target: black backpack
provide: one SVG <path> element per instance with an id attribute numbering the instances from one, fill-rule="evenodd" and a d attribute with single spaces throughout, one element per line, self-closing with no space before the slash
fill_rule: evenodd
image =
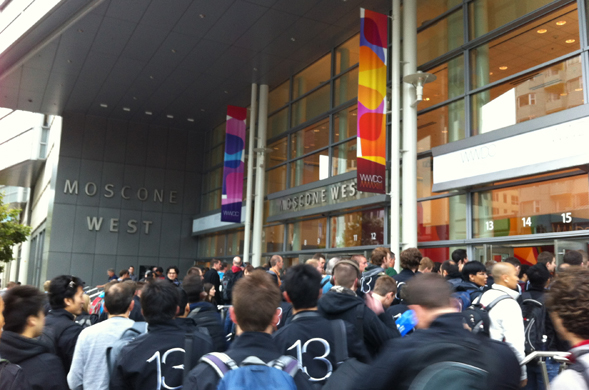
<path id="1" fill-rule="evenodd" d="M 477 299 L 478 300 L 462 312 L 466 324 L 471 329 L 472 333 L 483 335 L 489 338 L 490 334 L 489 332 L 490 326 L 490 318 L 488 313 L 501 301 L 505 299 L 512 299 L 509 295 L 505 294 L 495 299 L 488 306 L 483 306 L 480 302 L 482 296 Z"/>
<path id="2" fill-rule="evenodd" d="M 226 272 L 222 281 L 222 296 L 225 304 L 230 305 L 232 300 L 232 290 L 235 283 L 243 274 L 242 271 L 236 274 L 232 272 Z"/>
<path id="3" fill-rule="evenodd" d="M 208 333 L 213 341 L 214 351 L 222 352 L 226 350 L 226 346 L 225 335 L 222 324 L 219 320 L 219 315 L 213 310 L 202 311 L 197 307 L 190 312 L 187 317 L 195 321 L 197 327 L 207 329 Z"/>
<path id="4" fill-rule="evenodd" d="M 521 307 L 524 324 L 525 338 L 525 354 L 527 355 L 537 350 L 544 350 L 544 346 L 543 337 L 545 333 L 545 324 L 546 312 L 544 304 L 541 301 L 533 299 L 529 292 L 522 293 L 522 300 Z"/>

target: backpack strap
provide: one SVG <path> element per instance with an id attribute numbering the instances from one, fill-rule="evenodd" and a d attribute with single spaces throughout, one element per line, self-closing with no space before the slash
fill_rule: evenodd
<path id="1" fill-rule="evenodd" d="M 360 338 L 363 342 L 364 336 L 363 326 L 364 314 L 364 310 L 365 304 L 358 304 L 356 307 L 355 311 L 356 315 L 356 322 L 357 330 L 359 333 Z"/>
<path id="2" fill-rule="evenodd" d="M 343 320 L 331 320 L 330 324 L 332 328 L 332 332 L 335 339 L 334 352 L 337 364 L 341 363 L 348 359 L 347 334 L 345 324 Z"/>
<path id="3" fill-rule="evenodd" d="M 268 363 L 267 365 L 281 370 L 285 372 L 294 378 L 299 369 L 297 360 L 290 356 L 284 355 Z"/>
<path id="4" fill-rule="evenodd" d="M 220 378 L 223 378 L 225 374 L 232 370 L 235 370 L 239 368 L 235 362 L 227 355 L 223 353 L 214 352 L 206 355 L 201 358 L 200 361 L 210 365 L 216 372 Z"/>
<path id="5" fill-rule="evenodd" d="M 112 361 L 112 356 L 111 352 L 113 348 L 112 346 L 108 346 L 106 350 L 106 355 L 107 367 L 109 376 L 112 376 L 115 362 Z M 136 328 L 135 327 L 135 323 L 133 326 L 127 329 L 123 332 L 119 338 L 120 339 L 127 338 L 125 337 L 129 334 L 133 334 L 134 332 L 135 336 L 133 337 L 137 337 L 142 334 L 140 330 Z"/>
<path id="6" fill-rule="evenodd" d="M 589 387 L 589 374 L 587 371 L 587 366 L 580 360 L 576 360 L 576 362 L 568 367 L 574 371 L 580 373 L 583 378 L 588 387 Z"/>
<path id="7" fill-rule="evenodd" d="M 189 373 L 192 368 L 192 354 L 194 339 L 194 333 L 186 333 L 185 335 L 184 350 L 185 354 L 184 355 L 184 371 L 183 369 L 184 377 L 184 383 L 187 383 L 187 378 Z"/>
<path id="8" fill-rule="evenodd" d="M 514 299 L 512 298 L 508 294 L 504 294 L 504 295 L 498 297 L 489 304 L 490 305 L 485 306 L 485 308 L 487 311 L 488 312 L 501 301 L 505 299 Z M 480 299 L 479 300 L 480 302 Z"/>
<path id="9" fill-rule="evenodd" d="M 327 276 L 321 283 L 320 287 L 322 288 L 326 285 L 331 281 L 331 278 L 327 278 Z"/>

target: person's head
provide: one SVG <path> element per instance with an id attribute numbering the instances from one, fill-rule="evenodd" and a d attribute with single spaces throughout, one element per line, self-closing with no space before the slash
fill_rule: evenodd
<path id="1" fill-rule="evenodd" d="M 111 268 L 107 270 L 107 273 L 108 277 L 112 277 L 115 276 L 115 270 L 112 268 Z"/>
<path id="2" fill-rule="evenodd" d="M 229 266 L 228 263 L 224 262 L 222 262 L 220 270 L 222 272 L 226 272 Z"/>
<path id="3" fill-rule="evenodd" d="M 371 263 L 374 265 L 385 269 L 388 268 L 388 256 L 389 252 L 387 248 L 381 247 L 377 247 L 372 251 L 371 256 Z"/>
<path id="4" fill-rule="evenodd" d="M 203 290 L 207 295 L 209 297 L 214 297 L 216 292 L 215 286 L 211 283 L 205 283 L 203 286 Z"/>
<path id="5" fill-rule="evenodd" d="M 385 309 L 391 306 L 395 298 L 397 291 L 397 286 L 395 281 L 392 277 L 385 275 L 381 275 L 376 281 L 373 293 L 378 295 L 381 299 L 382 304 Z"/>
<path id="6" fill-rule="evenodd" d="M 487 272 L 488 276 L 492 276 L 492 269 L 496 263 L 495 261 L 491 260 L 490 260 L 486 262 L 485 265 Z"/>
<path id="7" fill-rule="evenodd" d="M 401 252 L 400 256 L 400 260 L 401 268 L 410 270 L 414 272 L 418 269 L 422 256 L 421 252 L 416 248 L 408 248 Z"/>
<path id="8" fill-rule="evenodd" d="M 420 264 L 418 268 L 419 272 L 424 273 L 428 273 L 432 272 L 434 266 L 434 262 L 428 257 L 423 257 L 420 262 Z"/>
<path id="9" fill-rule="evenodd" d="M 341 260 L 336 263 L 333 272 L 333 281 L 332 283 L 336 286 L 340 286 L 354 290 L 356 289 L 357 283 L 361 275 L 359 268 L 356 262 L 349 260 Z"/>
<path id="10" fill-rule="evenodd" d="M 317 270 L 321 275 L 323 271 L 323 268 L 319 260 L 315 259 L 309 259 L 304 263 L 311 266 Z"/>
<path id="11" fill-rule="evenodd" d="M 256 270 L 246 278 L 241 278 L 235 283 L 232 294 L 232 302 L 233 306 L 229 309 L 232 321 L 238 325 L 238 331 L 249 332 L 271 332 L 273 327 L 278 323 L 279 317 L 278 309 L 281 299 L 281 295 L 280 290 L 269 274 L 260 270 Z"/>
<path id="12" fill-rule="evenodd" d="M 142 291 L 140 301 L 143 315 L 149 324 L 156 323 L 166 322 L 174 319 L 179 310 L 180 298 L 178 289 L 175 285 L 164 280 L 156 280 L 145 285 Z"/>
<path id="13" fill-rule="evenodd" d="M 572 266 L 581 266 L 583 262 L 583 258 L 582 254 L 575 250 L 570 250 L 565 253 L 565 254 L 563 258 L 563 263 L 568 264 Z"/>
<path id="14" fill-rule="evenodd" d="M 543 289 L 548 286 L 551 276 L 545 264 L 541 263 L 537 263 L 537 264 L 533 266 L 528 268 L 526 274 L 529 282 L 531 286 L 539 289 Z"/>
<path id="15" fill-rule="evenodd" d="M 541 263 L 545 265 L 549 272 L 553 273 L 555 271 L 556 265 L 556 259 L 553 253 L 546 251 L 544 251 L 539 254 L 537 259 L 537 263 Z"/>
<path id="16" fill-rule="evenodd" d="M 488 276 L 486 271 L 486 267 L 481 263 L 477 261 L 470 261 L 464 265 L 461 271 L 463 280 L 474 283 L 478 286 L 486 286 Z"/>
<path id="17" fill-rule="evenodd" d="M 322 276 L 316 268 L 309 264 L 297 265 L 290 268 L 283 281 L 285 299 L 290 302 L 295 310 L 307 309 L 316 307 L 320 294 Z"/>
<path id="18" fill-rule="evenodd" d="M 270 264 L 272 268 L 281 269 L 282 269 L 283 265 L 283 258 L 279 255 L 273 255 L 270 260 Z"/>
<path id="19" fill-rule="evenodd" d="M 335 264 L 341 260 L 341 258 L 339 257 L 333 257 L 328 261 L 326 265 L 325 272 L 328 275 L 332 275 Z"/>
<path id="20" fill-rule="evenodd" d="M 457 249 L 453 251 L 451 256 L 452 260 L 456 263 L 459 269 L 459 271 L 462 269 L 463 265 L 469 261 L 467 257 L 467 253 L 465 249 Z"/>
<path id="21" fill-rule="evenodd" d="M 17 286 L 6 292 L 4 296 L 4 330 L 19 334 L 29 338 L 34 338 L 40 336 L 43 330 L 45 319 L 44 311 L 45 297 L 43 293 L 31 286 Z"/>
<path id="22" fill-rule="evenodd" d="M 519 275 L 521 268 L 521 262 L 516 258 L 511 256 L 506 258 L 501 262 L 509 263 L 513 265 L 516 269 L 517 274 Z"/>
<path id="23" fill-rule="evenodd" d="M 360 271 L 360 272 L 364 272 L 368 264 L 367 260 L 365 256 L 361 254 L 356 254 L 351 256 L 351 259 L 357 263 L 359 267 Z"/>
<path id="24" fill-rule="evenodd" d="M 528 280 L 527 272 L 530 267 L 530 265 L 526 264 L 522 264 L 520 267 L 520 271 L 518 276 L 520 280 L 520 281 L 527 282 Z"/>
<path id="25" fill-rule="evenodd" d="M 128 269 L 129 274 L 134 274 L 134 266 L 129 266 Z"/>
<path id="26" fill-rule="evenodd" d="M 178 267 L 174 266 L 169 266 L 166 271 L 166 275 L 168 279 L 173 281 L 173 280 L 177 279 L 179 275 L 179 271 Z"/>
<path id="27" fill-rule="evenodd" d="M 155 279 L 156 275 L 154 271 L 149 270 L 145 272 L 144 278 L 147 280 L 151 280 Z"/>
<path id="28" fill-rule="evenodd" d="M 140 281 L 138 282 L 136 282 L 136 289 L 135 294 L 139 297 L 141 296 L 142 290 L 145 285 L 148 282 Z"/>
<path id="29" fill-rule="evenodd" d="M 589 270 L 584 269 L 570 269 L 562 272 L 556 280 L 551 285 L 546 297 L 546 306 L 549 311 L 555 327 L 559 334 L 573 345 L 585 340 L 589 339 L 589 328 L 587 325 L 589 322 Z"/>
<path id="30" fill-rule="evenodd" d="M 244 271 L 244 275 L 247 276 L 251 274 L 255 269 L 252 264 L 249 264 L 245 266 Z"/>
<path id="31" fill-rule="evenodd" d="M 431 272 L 433 273 L 440 274 L 441 263 L 439 262 L 434 262 L 434 266 Z"/>
<path id="32" fill-rule="evenodd" d="M 236 266 L 241 267 L 242 265 L 242 260 L 239 256 L 235 256 L 233 259 L 233 265 Z"/>
<path id="33" fill-rule="evenodd" d="M 194 275 L 198 275 L 202 280 L 204 278 L 202 271 L 199 267 L 194 266 L 190 268 L 189 268 L 187 272 L 186 276 Z"/>
<path id="34" fill-rule="evenodd" d="M 442 264 L 440 268 L 440 272 L 443 277 L 447 277 L 451 275 L 457 274 L 459 272 L 459 268 L 458 266 L 454 261 L 450 260 L 445 260 Z"/>
<path id="35" fill-rule="evenodd" d="M 517 270 L 511 263 L 507 262 L 500 262 L 493 265 L 492 275 L 496 284 L 509 288 L 513 290 L 517 290 L 517 286 L 519 279 Z"/>
<path id="36" fill-rule="evenodd" d="M 83 304 L 83 284 L 82 280 L 74 276 L 68 275 L 62 275 L 54 278 L 51 281 L 49 289 L 49 300 L 51 308 L 54 310 L 64 309 L 70 313 L 76 315 L 82 314 Z"/>
<path id="37" fill-rule="evenodd" d="M 107 311 L 111 315 L 125 315 L 133 309 L 133 296 L 135 295 L 136 285 L 134 282 L 124 282 L 111 285 L 105 293 L 104 301 L 104 305 Z"/>
<path id="38" fill-rule="evenodd" d="M 186 292 L 189 304 L 200 302 L 202 300 L 203 284 L 203 279 L 197 274 L 187 275 L 184 279 L 181 288 Z"/>
<path id="39" fill-rule="evenodd" d="M 576 251 L 582 255 L 582 265 L 583 267 L 587 267 L 588 266 L 589 258 L 589 254 L 584 250 L 581 249 Z"/>
<path id="40" fill-rule="evenodd" d="M 124 279 L 128 278 L 129 277 L 129 273 L 128 269 L 124 269 L 119 272 L 119 278 Z"/>
<path id="41" fill-rule="evenodd" d="M 163 271 L 164 273 L 163 267 L 159 266 L 157 267 L 156 268 L 156 272 L 155 270 L 156 274 L 160 277 L 163 276 Z"/>
<path id="42" fill-rule="evenodd" d="M 217 271 L 219 271 L 221 267 L 221 261 L 217 259 L 213 259 L 210 264 L 211 264 L 211 267 Z"/>
<path id="43" fill-rule="evenodd" d="M 432 321 L 440 315 L 446 313 L 455 311 L 451 304 L 451 289 L 449 284 L 444 278 L 437 274 L 429 273 L 424 274 L 419 274 L 409 280 L 403 289 L 403 295 L 410 309 L 414 310 L 416 316 L 418 321 L 417 328 L 428 328 Z"/>
<path id="44" fill-rule="evenodd" d="M 50 284 L 51 282 L 52 281 L 48 280 L 44 282 L 43 287 L 45 292 L 48 293 Z"/>
<path id="45" fill-rule="evenodd" d="M 317 253 L 313 255 L 313 259 L 318 260 L 321 268 L 322 269 L 321 273 L 324 272 L 326 264 L 326 260 L 325 256 L 321 253 Z"/>

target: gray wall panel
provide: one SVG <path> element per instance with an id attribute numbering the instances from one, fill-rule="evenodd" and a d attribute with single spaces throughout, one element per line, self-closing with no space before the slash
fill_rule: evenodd
<path id="1" fill-rule="evenodd" d="M 79 187 L 78 205 L 87 206 L 99 206 L 102 192 L 102 169 L 103 165 L 102 161 L 82 159 L 81 161 L 80 172 L 78 183 Z"/>
<path id="2" fill-rule="evenodd" d="M 81 157 L 85 159 L 102 161 L 104 157 L 105 142 L 107 127 L 107 119 L 98 117 L 87 117 L 84 134 L 82 154 Z"/>
<path id="3" fill-rule="evenodd" d="M 184 170 L 186 164 L 186 160 L 187 140 L 186 131 L 182 130 L 170 129 L 169 133 L 167 149 L 167 163 L 166 168 L 170 169 L 179 170 Z"/>
<path id="4" fill-rule="evenodd" d="M 144 124 L 130 123 L 127 132 L 126 152 L 125 153 L 126 156 L 125 161 L 127 164 L 144 165 L 146 160 L 148 140 L 148 136 L 149 134 L 147 125 Z"/>
<path id="5" fill-rule="evenodd" d="M 108 162 L 103 162 L 100 192 L 100 207 L 116 208 L 120 208 L 122 203 L 121 192 L 122 189 L 125 184 L 124 177 L 124 164 Z M 111 183 L 113 187 L 109 186 L 107 190 L 105 187 Z"/>
<path id="6" fill-rule="evenodd" d="M 94 254 L 72 253 L 71 258 L 71 274 L 81 278 L 85 283 L 90 284 L 91 283 L 93 274 Z"/>
<path id="7" fill-rule="evenodd" d="M 165 185 L 165 170 L 161 168 L 146 167 L 145 172 L 145 188 L 149 189 L 149 195 L 148 200 L 144 202 L 142 207 L 144 211 L 163 211 L 163 205 L 166 200 Z M 164 200 L 161 203 L 159 200 L 159 196 L 163 193 Z M 156 198 L 154 193 L 156 189 L 158 191 L 158 197 Z M 157 201 L 153 200 L 157 198 Z"/>
<path id="8" fill-rule="evenodd" d="M 112 255 L 103 255 L 97 254 L 94 258 L 92 282 L 87 284 L 95 285 L 100 284 L 104 284 L 108 281 L 107 270 L 110 268 L 116 268 L 116 256 Z"/>
<path id="9" fill-rule="evenodd" d="M 163 214 L 162 219 L 162 229 L 160 237 L 160 249 L 159 254 L 162 258 L 164 256 L 177 258 L 180 253 L 180 241 L 181 233 L 180 229 L 182 222 L 182 214 Z"/>
<path id="10" fill-rule="evenodd" d="M 70 180 L 70 184 L 79 177 L 80 173 L 81 160 L 77 158 L 64 157 L 60 157 L 59 167 L 57 174 L 55 197 L 55 203 L 76 204 L 78 200 L 77 196 L 68 193 L 64 193 L 66 182 L 66 180 Z M 80 187 L 78 182 L 78 193 Z"/>
<path id="11" fill-rule="evenodd" d="M 55 204 L 53 209 L 52 228 L 51 233 L 50 250 L 58 252 L 71 252 L 72 250 L 74 229 L 76 210 L 75 206 L 64 205 L 60 204 Z M 63 272 L 68 271 L 65 268 Z M 51 263 L 50 266 L 54 266 Z"/>
<path id="12" fill-rule="evenodd" d="M 145 167 L 132 165 L 126 165 L 124 172 L 124 185 L 131 188 L 125 191 L 125 196 L 130 199 L 122 199 L 122 208 L 133 210 L 142 210 L 144 201 L 139 200 L 137 193 L 139 189 L 144 187 L 145 177 Z"/>
<path id="13" fill-rule="evenodd" d="M 99 215 L 104 218 L 103 227 L 99 232 L 95 233 L 96 239 L 95 253 L 99 254 L 116 255 L 117 251 L 118 239 L 120 235 L 125 234 L 122 225 L 124 223 L 120 219 L 120 210 L 111 208 L 101 208 L 99 210 Z M 118 228 L 116 226 L 116 222 L 112 221 L 112 219 L 118 219 Z M 111 223 L 114 231 L 118 229 L 119 232 L 111 232 Z"/>
<path id="14" fill-rule="evenodd" d="M 104 156 L 104 161 L 108 162 L 125 163 L 125 156 L 127 137 L 127 122 L 112 120 L 108 124 L 108 128 L 106 132 Z"/>
<path id="15" fill-rule="evenodd" d="M 146 167 L 165 168 L 166 164 L 167 155 L 166 151 L 168 142 L 168 129 L 163 127 L 155 126 L 150 126 L 149 131 Z"/>
<path id="16" fill-rule="evenodd" d="M 108 229 L 108 222 L 99 212 L 99 207 L 81 206 L 76 207 L 76 214 L 74 226 L 74 230 L 72 252 L 79 253 L 95 253 L 96 239 L 97 232 L 96 230 L 100 225 L 100 231 Z M 96 224 L 91 225 L 93 230 L 89 230 L 89 224 L 92 224 L 95 220 Z M 87 219 L 90 218 L 90 223 Z"/>
<path id="17" fill-rule="evenodd" d="M 60 152 L 60 156 L 81 158 L 82 153 L 85 122 L 85 116 L 81 114 L 72 114 L 64 117 L 62 127 L 61 141 Z"/>
<path id="18" fill-rule="evenodd" d="M 162 229 L 162 213 L 158 212 L 154 212 L 142 211 L 142 221 L 151 221 L 152 223 L 149 227 L 149 234 L 144 234 L 145 225 L 141 226 L 142 230 L 139 241 L 139 256 L 153 256 L 159 254 L 160 240 Z"/>
<path id="19" fill-rule="evenodd" d="M 52 279 L 57 276 L 65 274 L 71 274 L 70 270 L 72 253 L 68 252 L 61 252 L 53 251 L 48 253 L 48 264 L 51 266 L 47 268 L 47 273 L 45 279 L 48 280 Z"/>
<path id="20" fill-rule="evenodd" d="M 166 170 L 165 175 L 165 189 L 168 196 L 170 193 L 170 191 L 176 191 L 177 196 L 175 200 L 176 203 L 170 203 L 170 199 L 169 196 L 164 203 L 164 212 L 175 213 L 182 213 L 182 205 L 183 199 L 185 195 L 183 192 L 184 186 L 184 181 L 185 173 L 181 171 L 170 170 Z"/>
<path id="21" fill-rule="evenodd" d="M 117 254 L 120 255 L 136 256 L 138 254 L 140 235 L 144 234 L 143 230 L 144 228 L 142 222 L 141 211 L 129 210 L 121 210 L 121 216 L 120 233 L 119 231 L 120 238 L 117 245 Z"/>

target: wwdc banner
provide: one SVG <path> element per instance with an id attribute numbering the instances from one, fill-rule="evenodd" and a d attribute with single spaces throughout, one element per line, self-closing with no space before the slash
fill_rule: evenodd
<path id="1" fill-rule="evenodd" d="M 221 221 L 241 223 L 241 214 L 243 194 L 244 162 L 244 156 L 246 129 L 246 123 L 247 109 L 242 107 L 228 106 L 227 111 L 226 134 L 222 194 Z"/>
<path id="2" fill-rule="evenodd" d="M 357 183 L 359 191 L 385 194 L 386 154 L 386 125 L 387 91 L 386 87 L 387 73 L 388 16 L 382 14 L 363 9 L 361 9 L 361 20 L 358 99 L 357 132 Z"/>

